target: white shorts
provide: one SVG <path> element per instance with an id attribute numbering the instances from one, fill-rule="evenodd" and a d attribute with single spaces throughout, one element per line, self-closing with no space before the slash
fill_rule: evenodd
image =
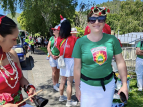
<path id="1" fill-rule="evenodd" d="M 115 82 L 114 77 L 111 82 L 105 85 L 106 91 L 103 90 L 102 86 L 92 86 L 85 83 L 81 81 L 80 83 L 81 97 L 81 107 L 112 107 L 113 95 L 114 95 L 115 87 Z"/>
<path id="2" fill-rule="evenodd" d="M 34 107 L 30 105 L 28 105 L 30 104 L 26 104 L 23 106 L 20 107 Z"/>
<path id="3" fill-rule="evenodd" d="M 55 60 L 50 56 L 49 62 L 51 67 L 57 67 L 58 70 L 59 68 L 57 59 Z"/>
<path id="4" fill-rule="evenodd" d="M 60 74 L 61 76 L 68 77 L 73 76 L 74 62 L 74 58 L 64 58 L 66 66 L 64 68 L 60 68 Z"/>

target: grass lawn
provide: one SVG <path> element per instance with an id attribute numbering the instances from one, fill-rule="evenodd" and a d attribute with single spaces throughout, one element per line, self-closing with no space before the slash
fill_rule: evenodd
<path id="1" fill-rule="evenodd" d="M 130 84 L 130 89 L 131 91 L 129 93 L 129 97 L 127 105 L 124 107 L 143 107 L 143 92 L 139 92 L 137 87 L 137 83 L 136 78 L 135 79 L 131 79 Z M 46 54 L 47 52 L 47 48 L 45 47 L 40 47 L 40 49 L 44 51 Z M 134 73 L 130 75 L 135 75 L 135 73 Z"/>
<path id="2" fill-rule="evenodd" d="M 136 79 L 132 79 L 130 82 L 130 87 L 131 91 L 129 93 L 129 97 L 128 104 L 124 107 L 143 107 L 143 92 L 139 92 L 137 87 L 137 83 Z"/>
<path id="3" fill-rule="evenodd" d="M 124 106 L 126 107 L 143 107 L 143 92 L 139 92 L 137 87 L 137 83 L 136 79 L 132 79 L 130 82 L 130 88 L 129 97 L 127 105 Z M 120 100 L 115 100 L 113 101 L 121 103 Z"/>
<path id="4" fill-rule="evenodd" d="M 40 47 L 40 49 L 46 53 L 47 53 L 47 47 Z"/>

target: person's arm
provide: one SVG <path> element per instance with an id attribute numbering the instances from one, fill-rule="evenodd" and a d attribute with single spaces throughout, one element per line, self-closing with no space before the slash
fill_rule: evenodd
<path id="1" fill-rule="evenodd" d="M 139 50 L 141 49 L 138 47 L 136 49 L 136 55 L 143 55 L 143 50 Z"/>
<path id="2" fill-rule="evenodd" d="M 81 60 L 82 54 L 81 48 L 82 49 L 80 44 L 81 43 L 77 41 L 74 46 L 73 53 L 72 52 L 72 56 L 74 59 L 74 76 L 75 84 L 76 96 L 80 102 L 81 93 L 80 89 L 79 86 L 80 88 L 80 84 L 81 70 L 81 62 L 82 58 Z"/>
<path id="3" fill-rule="evenodd" d="M 80 84 L 80 80 L 81 70 L 81 59 L 77 58 L 74 58 L 74 75 L 75 85 L 75 89 L 79 89 Z"/>
<path id="4" fill-rule="evenodd" d="M 47 48 L 47 50 L 50 56 L 51 55 L 52 56 L 53 55 L 50 48 L 51 46 L 51 41 L 49 41 Z"/>
<path id="5" fill-rule="evenodd" d="M 127 70 L 125 62 L 122 55 L 122 50 L 118 39 L 114 36 L 112 36 L 113 38 L 113 54 L 115 58 L 118 70 L 120 77 L 121 77 L 122 85 L 122 86 L 121 88 L 118 92 L 119 95 L 121 91 L 122 92 L 126 95 L 127 100 L 128 99 L 128 95 L 127 80 Z"/>
<path id="6" fill-rule="evenodd" d="M 80 88 L 80 84 L 81 70 L 81 59 L 77 58 L 74 58 L 74 76 L 75 84 L 76 96 L 79 101 L 80 101 L 81 97 L 81 92 L 79 86 Z"/>
<path id="7" fill-rule="evenodd" d="M 122 83 L 122 86 L 118 93 L 119 95 L 121 91 L 125 93 L 127 100 L 128 98 L 128 94 L 127 81 L 127 71 L 126 64 L 121 53 L 117 55 L 115 55 L 115 57 L 116 61 L 119 73 Z"/>

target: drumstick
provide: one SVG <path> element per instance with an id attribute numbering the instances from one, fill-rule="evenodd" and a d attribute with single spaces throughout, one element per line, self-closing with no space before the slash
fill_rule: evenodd
<path id="1" fill-rule="evenodd" d="M 42 91 L 44 90 L 40 90 L 34 94 L 29 96 L 29 97 L 17 104 L 19 106 L 20 105 L 32 97 L 36 95 Z"/>

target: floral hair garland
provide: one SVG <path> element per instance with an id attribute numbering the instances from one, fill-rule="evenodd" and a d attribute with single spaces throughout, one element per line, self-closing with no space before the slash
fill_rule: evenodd
<path id="1" fill-rule="evenodd" d="M 103 6 L 104 7 L 92 7 L 91 10 L 94 14 L 101 16 L 106 16 L 109 12 L 110 14 L 110 10 L 107 8 Z M 94 10 L 98 10 L 99 11 L 95 13 Z M 105 14 L 102 13 L 102 11 L 105 11 Z"/>

